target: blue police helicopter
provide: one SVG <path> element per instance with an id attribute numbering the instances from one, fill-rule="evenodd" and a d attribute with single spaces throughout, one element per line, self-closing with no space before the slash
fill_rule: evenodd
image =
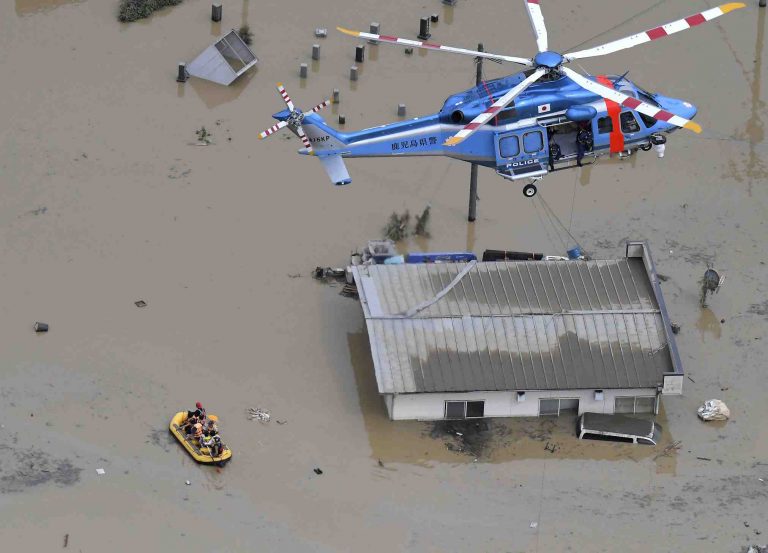
<path id="1" fill-rule="evenodd" d="M 662 156 L 667 134 L 682 127 L 700 133 L 702 128 L 691 120 L 696 114 L 697 108 L 689 102 L 649 92 L 622 76 L 584 76 L 565 66 L 570 61 L 605 55 L 658 39 L 701 24 L 737 9 L 745 7 L 745 3 L 728 3 L 640 33 L 595 47 L 565 54 L 549 50 L 546 28 L 539 0 L 523 0 L 529 16 L 539 52 L 530 59 L 464 49 L 427 42 L 338 28 L 342 33 L 377 42 L 465 55 L 527 66 L 528 70 L 484 83 L 448 98 L 439 113 L 344 134 L 328 126 L 318 112 L 331 103 L 327 100 L 306 112 L 297 109 L 281 84 L 277 87 L 288 108 L 273 115 L 279 122 L 258 136 L 264 138 L 286 127 L 301 139 L 304 146 L 298 153 L 317 156 L 335 185 L 347 185 L 352 181 L 342 158 L 360 157 L 445 156 L 493 168 L 500 177 L 514 181 L 528 180 L 522 191 L 526 197 L 533 197 L 537 191 L 535 183 L 549 172 L 574 167 L 608 153 L 631 155 L 639 149 L 647 151 L 656 146 Z"/>

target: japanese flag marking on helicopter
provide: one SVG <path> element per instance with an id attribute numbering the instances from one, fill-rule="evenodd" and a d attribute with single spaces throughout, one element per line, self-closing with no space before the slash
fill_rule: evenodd
<path id="1" fill-rule="evenodd" d="M 540 114 L 547 113 L 551 111 L 551 105 L 552 104 L 548 103 L 547 104 L 539 105 L 538 108 L 538 113 Z"/>

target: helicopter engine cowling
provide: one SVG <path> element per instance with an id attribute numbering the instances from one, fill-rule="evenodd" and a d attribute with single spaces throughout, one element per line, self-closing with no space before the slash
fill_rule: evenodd
<path id="1" fill-rule="evenodd" d="M 597 111 L 594 107 L 587 105 L 577 105 L 569 107 L 564 114 L 570 121 L 579 122 L 592 120 L 597 115 Z"/>

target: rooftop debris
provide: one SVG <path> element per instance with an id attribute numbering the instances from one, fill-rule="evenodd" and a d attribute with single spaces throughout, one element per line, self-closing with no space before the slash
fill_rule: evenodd
<path id="1" fill-rule="evenodd" d="M 121 22 L 130 22 L 149 17 L 153 12 L 169 6 L 174 6 L 180 4 L 183 0 L 121 0 L 118 12 L 118 20 Z"/>

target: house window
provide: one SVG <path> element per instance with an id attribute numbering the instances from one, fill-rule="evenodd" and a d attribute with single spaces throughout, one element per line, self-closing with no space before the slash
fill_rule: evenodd
<path id="1" fill-rule="evenodd" d="M 623 133 L 631 134 L 640 131 L 640 126 L 638 122 L 633 113 L 628 111 L 620 114 L 621 129 Z"/>
<path id="2" fill-rule="evenodd" d="M 598 127 L 598 133 L 605 134 L 609 133 L 613 131 L 613 125 L 612 121 L 610 117 L 603 117 L 598 119 L 597 125 Z"/>
<path id="3" fill-rule="evenodd" d="M 479 401 L 445 401 L 445 419 L 480 418 L 484 417 L 484 400 Z"/>
<path id="4" fill-rule="evenodd" d="M 549 399 L 540 399 L 539 402 L 540 406 L 539 411 L 539 416 L 557 416 L 570 413 L 574 414 L 578 414 L 579 408 L 579 400 L 575 398 L 551 398 Z"/>
<path id="5" fill-rule="evenodd" d="M 520 150 L 519 141 L 517 136 L 510 136 L 502 138 L 499 142 L 499 149 L 501 157 L 509 158 L 518 156 L 520 154 Z"/>
<path id="6" fill-rule="evenodd" d="M 614 413 L 620 413 L 634 414 L 645 413 L 655 413 L 656 400 L 655 396 L 641 396 L 637 397 L 615 397 Z"/>

